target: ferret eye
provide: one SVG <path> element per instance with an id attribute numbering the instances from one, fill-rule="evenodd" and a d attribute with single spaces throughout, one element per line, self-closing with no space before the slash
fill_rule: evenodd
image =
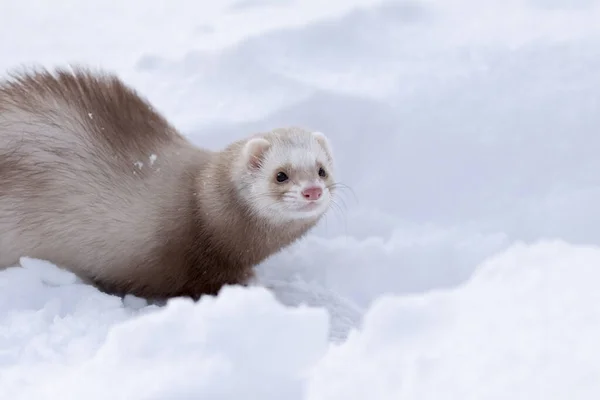
<path id="1" fill-rule="evenodd" d="M 326 171 L 321 167 L 320 166 L 318 173 L 320 177 L 325 178 L 327 175 Z"/>
<path id="2" fill-rule="evenodd" d="M 286 181 L 287 179 L 288 181 L 288 176 L 283 172 L 278 172 L 276 176 L 276 178 L 277 182 L 281 183 Z"/>

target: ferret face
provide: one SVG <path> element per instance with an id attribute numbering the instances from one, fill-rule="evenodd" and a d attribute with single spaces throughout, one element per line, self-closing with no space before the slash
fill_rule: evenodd
<path id="1" fill-rule="evenodd" d="M 244 157 L 249 179 L 247 183 L 245 196 L 254 212 L 274 223 L 283 223 L 301 220 L 315 220 L 322 216 L 329 208 L 334 180 L 333 162 L 329 144 L 324 134 L 289 129 L 276 131 L 251 140 L 245 145 Z"/>

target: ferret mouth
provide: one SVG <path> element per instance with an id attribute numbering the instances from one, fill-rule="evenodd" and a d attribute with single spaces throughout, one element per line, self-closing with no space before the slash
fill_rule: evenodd
<path id="1" fill-rule="evenodd" d="M 324 213 L 326 209 L 325 203 L 322 199 L 315 201 L 301 201 L 288 208 L 287 215 L 291 218 L 296 220 L 309 219 L 317 218 Z"/>
<path id="2" fill-rule="evenodd" d="M 323 201 L 321 200 L 317 200 L 315 201 L 307 201 L 300 205 L 297 209 L 297 211 L 305 213 L 313 213 L 317 211 L 323 207 Z"/>
<path id="3" fill-rule="evenodd" d="M 299 207 L 299 210 L 302 211 L 312 211 L 319 207 L 320 206 L 320 202 L 316 201 L 309 201 L 311 202 L 307 202 Z"/>

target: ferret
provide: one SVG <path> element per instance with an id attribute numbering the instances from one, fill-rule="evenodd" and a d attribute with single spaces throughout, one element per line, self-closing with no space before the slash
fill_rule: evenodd
<path id="1" fill-rule="evenodd" d="M 22 256 L 46 260 L 68 270 L 107 293 L 157 299 L 184 296 L 196 299 L 205 294 L 217 294 L 224 285 L 247 285 L 253 277 L 256 265 L 302 237 L 320 220 L 329 208 L 335 188 L 333 156 L 328 138 L 322 133 L 294 127 L 251 134 L 215 152 L 195 146 L 174 128 L 149 102 L 111 72 L 73 67 L 50 69 L 37 68 L 13 73 L 0 82 L 0 268 L 16 265 Z"/>

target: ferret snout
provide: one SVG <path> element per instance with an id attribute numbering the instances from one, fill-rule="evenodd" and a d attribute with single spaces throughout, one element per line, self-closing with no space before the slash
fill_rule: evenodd
<path id="1" fill-rule="evenodd" d="M 313 201 L 318 200 L 321 196 L 323 192 L 322 188 L 317 186 L 310 186 L 308 187 L 303 189 L 302 191 L 302 195 L 305 199 Z"/>

